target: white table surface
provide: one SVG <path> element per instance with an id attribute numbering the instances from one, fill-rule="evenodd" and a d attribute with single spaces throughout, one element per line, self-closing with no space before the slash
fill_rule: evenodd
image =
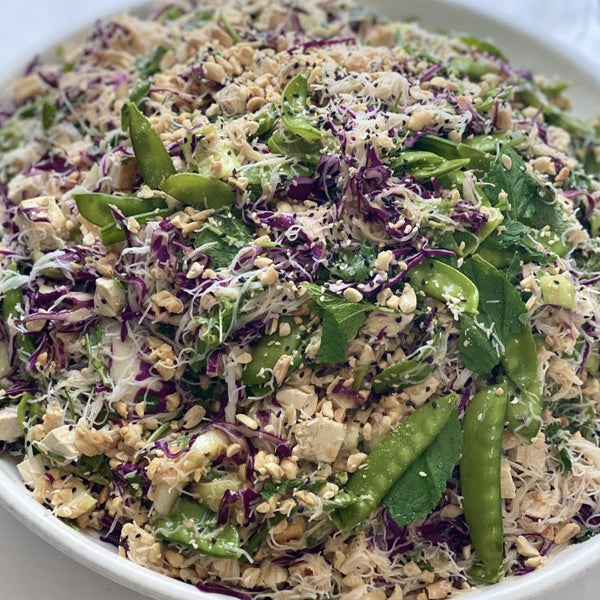
<path id="1" fill-rule="evenodd" d="M 147 600 L 147 598 L 94 573 L 61 554 L 14 519 L 4 508 L 0 507 L 0 600 L 44 600 L 49 599 L 72 600 Z M 2 0 L 2 33 L 0 37 L 0 60 L 4 64 L 22 65 L 25 57 L 60 40 L 58 29 L 74 31 L 92 22 L 97 18 L 140 3 L 138 0 L 95 0 L 91 2 L 71 0 Z M 520 26 L 563 47 L 572 49 L 600 67 L 600 0 L 504 0 L 452 0 L 457 4 L 474 7 L 509 23 L 513 22 L 515 13 L 519 15 Z M 596 600 L 599 596 L 600 574 L 588 573 L 577 584 L 553 591 L 552 600 L 574 596 L 579 600 Z"/>

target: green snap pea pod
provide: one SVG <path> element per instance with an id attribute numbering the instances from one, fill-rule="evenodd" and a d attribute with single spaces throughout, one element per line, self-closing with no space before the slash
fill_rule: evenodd
<path id="1" fill-rule="evenodd" d="M 414 148 L 420 150 L 427 151 L 444 158 L 449 159 L 458 159 L 460 157 L 457 151 L 457 143 L 448 139 L 429 134 L 423 136 L 415 143 Z"/>
<path id="2" fill-rule="evenodd" d="M 436 347 L 439 342 L 439 335 L 436 335 L 431 342 L 420 348 L 413 357 L 391 366 L 385 369 L 373 379 L 372 387 L 375 392 L 379 394 L 392 389 L 399 390 L 405 387 L 422 383 L 438 368 L 433 359 L 436 352 Z"/>
<path id="3" fill-rule="evenodd" d="M 127 119 L 130 136 L 135 156 L 139 166 L 144 182 L 152 189 L 157 189 L 164 180 L 176 172 L 170 156 L 157 133 L 152 126 L 150 122 L 140 111 L 135 102 L 130 101 L 127 105 Z"/>
<path id="4" fill-rule="evenodd" d="M 162 191 L 167 193 L 183 203 L 201 209 L 217 209 L 232 206 L 234 199 L 234 193 L 231 187 L 223 181 L 203 175 L 195 173 L 178 173 L 167 178 L 160 187 Z"/>
<path id="5" fill-rule="evenodd" d="M 203 554 L 220 558 L 239 558 L 242 554 L 238 531 L 229 523 L 220 528 L 216 528 L 216 515 L 206 507 L 196 502 L 180 496 L 173 509 L 167 516 L 158 518 L 153 525 L 155 535 L 160 539 L 192 548 Z"/>
<path id="6" fill-rule="evenodd" d="M 3 318 L 5 323 L 13 322 L 22 316 L 24 302 L 23 289 L 20 287 L 5 292 L 2 308 Z M 35 350 L 35 345 L 32 338 L 21 333 L 16 333 L 15 342 L 17 353 L 21 353 L 27 357 L 31 356 Z M 18 275 L 17 264 L 13 264 L 9 269 Z"/>
<path id="7" fill-rule="evenodd" d="M 105 226 L 100 229 L 100 239 L 105 246 L 126 240 L 125 232 L 120 226 L 113 222 Z M 154 219 L 161 218 L 168 216 L 174 212 L 172 209 L 159 209 L 147 213 L 135 215 L 131 215 L 138 223 L 141 226 Z"/>
<path id="8" fill-rule="evenodd" d="M 291 373 L 302 361 L 303 356 L 301 351 L 305 335 L 293 318 L 289 317 L 279 318 L 279 330 L 262 338 L 252 351 L 252 361 L 247 364 L 242 375 L 242 382 L 251 389 L 254 395 L 263 397 L 274 390 L 276 383 L 274 369 L 278 361 L 284 356 L 291 356 L 291 361 L 286 373 Z M 279 334 L 283 325 L 284 330 L 289 326 L 289 333 L 283 335 Z"/>
<path id="9" fill-rule="evenodd" d="M 410 173 L 417 179 L 421 181 L 428 181 L 434 177 L 438 178 L 460 170 L 467 167 L 470 162 L 470 158 L 459 158 L 461 159 L 449 160 L 445 160 L 436 166 L 427 167 L 416 169 Z"/>
<path id="10" fill-rule="evenodd" d="M 503 532 L 500 475 L 502 440 L 508 399 L 507 384 L 500 384 L 483 389 L 472 398 L 465 414 L 463 425 L 464 430 L 462 456 L 460 464 L 460 478 L 465 518 L 470 530 L 470 537 L 477 556 L 482 564 L 474 567 L 470 573 L 473 578 L 491 583 L 497 581 L 501 575 L 503 562 Z"/>
<path id="11" fill-rule="evenodd" d="M 433 152 L 418 150 L 411 150 L 403 152 L 390 163 L 393 170 L 406 170 L 411 171 L 418 168 L 424 168 L 436 166 L 444 162 L 444 158 Z"/>
<path id="12" fill-rule="evenodd" d="M 486 135 L 481 135 L 470 137 L 462 141 L 462 144 L 469 147 L 484 153 L 493 154 L 497 153 L 498 145 L 501 144 L 505 147 L 513 147 L 523 142 L 526 138 L 526 136 L 522 134 L 515 134 L 511 132 L 506 132 L 502 131 Z"/>
<path id="13" fill-rule="evenodd" d="M 473 169 L 481 171 L 487 171 L 492 163 L 493 157 L 492 155 L 462 143 L 457 145 L 457 152 L 462 159 L 469 159 L 469 166 Z"/>
<path id="14" fill-rule="evenodd" d="M 465 312 L 476 314 L 479 302 L 479 293 L 477 288 L 471 280 L 457 270 L 450 266 L 433 259 L 429 259 L 412 268 L 406 280 L 417 290 L 423 291 L 428 296 L 444 302 L 451 298 L 456 298 Z"/>
<path id="15" fill-rule="evenodd" d="M 299 73 L 289 81 L 282 94 L 281 107 L 282 120 L 285 128 L 304 139 L 309 141 L 322 139 L 320 130 L 313 126 L 304 114 L 306 108 L 307 96 L 307 76 L 303 73 Z"/>
<path id="16" fill-rule="evenodd" d="M 383 439 L 368 456 L 358 471 L 352 474 L 346 487 L 347 491 L 363 499 L 335 512 L 334 520 L 344 532 L 362 524 L 377 507 L 393 486 L 415 460 L 419 457 L 438 435 L 448 420 L 456 402 L 457 395 L 452 393 L 417 409 L 388 434 Z"/>
<path id="17" fill-rule="evenodd" d="M 507 61 L 506 57 L 503 54 L 496 46 L 485 40 L 483 40 L 474 36 L 460 36 L 460 40 L 468 47 L 477 49 L 502 59 L 502 60 Z"/>
<path id="18" fill-rule="evenodd" d="M 538 375 L 537 347 L 530 328 L 526 327 L 519 335 L 513 337 L 506 343 L 501 363 L 507 375 L 518 389 L 519 393 L 509 404 L 507 410 L 507 419 L 509 429 L 529 440 L 537 435 L 542 421 L 543 402 L 541 395 L 541 386 Z"/>
<path id="19" fill-rule="evenodd" d="M 77 193 L 73 195 L 78 209 L 82 216 L 95 225 L 102 227 L 113 223 L 113 217 L 110 206 L 115 206 L 124 216 L 128 217 L 150 212 L 157 209 L 167 209 L 167 202 L 162 198 L 144 198 L 121 196 L 116 196 L 108 194 L 87 193 Z"/>
<path id="20" fill-rule="evenodd" d="M 493 70 L 492 66 L 475 60 L 467 56 L 461 56 L 454 57 L 450 62 L 450 66 L 461 75 L 467 75 L 470 79 L 479 80 L 486 74 Z"/>

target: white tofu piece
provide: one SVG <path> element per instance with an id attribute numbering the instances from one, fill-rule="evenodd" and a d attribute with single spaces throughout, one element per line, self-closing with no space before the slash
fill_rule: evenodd
<path id="1" fill-rule="evenodd" d="M 17 406 L 13 405 L 14 406 L 8 406 L 0 410 L 0 441 L 11 442 L 16 440 L 23 435 L 23 433 L 19 425 L 17 414 Z"/>
<path id="2" fill-rule="evenodd" d="M 68 461 L 72 461 L 76 460 L 81 456 L 81 452 L 77 449 L 76 442 L 76 433 L 75 428 L 68 425 L 64 425 L 51 430 L 38 444 L 40 451 L 52 453 L 62 456 Z"/>
<path id="3" fill-rule="evenodd" d="M 124 310 L 126 303 L 126 291 L 116 279 L 105 277 L 101 277 L 96 280 L 96 290 L 94 298 L 94 304 L 97 311 L 101 316 L 112 317 L 120 315 Z"/>
<path id="4" fill-rule="evenodd" d="M 297 443 L 294 452 L 298 457 L 317 462 L 331 463 L 335 461 L 345 438 L 346 432 L 346 427 L 343 423 L 339 423 L 329 418 L 319 415 L 314 419 L 300 423 L 295 426 L 294 431 Z"/>
<path id="5" fill-rule="evenodd" d="M 29 458 L 27 458 L 17 465 L 17 468 L 21 477 L 26 485 L 31 488 L 35 488 L 37 480 L 41 477 L 43 477 L 45 472 L 40 454 Z"/>

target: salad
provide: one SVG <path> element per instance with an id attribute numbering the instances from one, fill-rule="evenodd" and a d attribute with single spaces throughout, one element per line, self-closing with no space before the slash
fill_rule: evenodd
<path id="1" fill-rule="evenodd" d="M 179 2 L 157 5 L 147 17 L 120 15 L 97 23 L 84 44 L 57 49 L 54 60 L 32 60 L 0 106 L 0 302 L 0 451 L 16 459 L 24 483 L 56 516 L 115 545 L 126 559 L 205 590 L 254 599 L 439 600 L 545 566 L 557 551 L 595 535 L 600 527 L 600 451 L 598 443 L 600 344 L 600 125 L 571 115 L 564 84 L 512 66 L 494 44 L 468 35 L 429 33 L 414 23 L 397 23 L 344 0 Z"/>

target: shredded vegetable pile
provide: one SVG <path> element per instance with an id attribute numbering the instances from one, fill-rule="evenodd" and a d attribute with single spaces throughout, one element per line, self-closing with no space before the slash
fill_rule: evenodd
<path id="1" fill-rule="evenodd" d="M 512 66 L 492 43 L 469 36 L 427 33 L 414 23 L 396 23 L 342 0 L 196 2 L 183 0 L 157 7 L 148 17 L 121 15 L 98 23 L 82 46 L 59 48 L 54 59 L 31 62 L 0 108 L 0 301 L 0 451 L 17 458 L 19 472 L 34 498 L 79 529 L 93 531 L 132 561 L 205 590 L 256 599 L 436 600 L 543 567 L 561 547 L 593 537 L 600 527 L 600 450 L 598 446 L 600 342 L 600 127 L 570 114 L 564 84 Z"/>

